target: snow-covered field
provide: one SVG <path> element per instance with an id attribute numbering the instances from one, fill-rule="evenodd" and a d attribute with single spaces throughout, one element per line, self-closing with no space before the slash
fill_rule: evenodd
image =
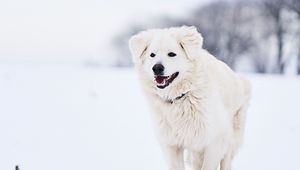
<path id="1" fill-rule="evenodd" d="M 0 69 L 0 170 L 13 170 L 15 166 L 19 164 L 20 170 L 163 170 L 167 169 L 151 127 L 150 112 L 137 80 L 135 73 L 132 69 L 118 69 L 90 68 L 75 66 L 18 65 L 1 64 Z M 249 111 L 244 145 L 234 163 L 234 170 L 299 170 L 300 152 L 300 78 L 290 77 L 248 75 L 253 85 L 253 96 L 251 106 Z"/>

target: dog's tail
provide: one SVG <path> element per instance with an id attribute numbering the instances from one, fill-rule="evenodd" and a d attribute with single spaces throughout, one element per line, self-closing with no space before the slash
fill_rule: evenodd
<path id="1" fill-rule="evenodd" d="M 241 76 L 241 78 L 240 76 L 243 85 L 245 100 L 246 103 L 249 103 L 251 96 L 252 89 L 250 81 L 246 78 Z"/>

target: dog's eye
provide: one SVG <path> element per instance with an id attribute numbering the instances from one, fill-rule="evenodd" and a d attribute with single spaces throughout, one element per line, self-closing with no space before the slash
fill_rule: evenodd
<path id="1" fill-rule="evenodd" d="M 150 57 L 155 57 L 157 55 L 153 53 L 152 54 L 151 52 Z"/>
<path id="2" fill-rule="evenodd" d="M 175 53 L 171 52 L 167 54 L 169 55 L 167 56 L 171 57 L 175 57 L 177 55 Z"/>

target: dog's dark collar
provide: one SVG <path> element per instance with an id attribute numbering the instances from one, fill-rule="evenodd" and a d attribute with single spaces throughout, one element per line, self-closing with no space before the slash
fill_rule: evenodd
<path id="1" fill-rule="evenodd" d="M 187 93 L 184 93 L 174 99 L 170 99 L 166 100 L 166 102 L 172 104 L 177 100 L 179 100 L 184 97 Z"/>

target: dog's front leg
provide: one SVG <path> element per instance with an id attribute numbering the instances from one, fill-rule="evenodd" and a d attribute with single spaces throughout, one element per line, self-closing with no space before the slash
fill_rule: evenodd
<path id="1" fill-rule="evenodd" d="M 201 170 L 217 170 L 220 164 L 222 157 L 222 149 L 221 145 L 211 145 L 207 147 L 206 147 L 204 151 L 204 155 L 203 164 Z"/>
<path id="2" fill-rule="evenodd" d="M 184 160 L 183 149 L 175 146 L 166 146 L 164 149 L 165 154 L 167 158 L 169 169 L 170 170 L 184 170 Z"/>
<path id="3" fill-rule="evenodd" d="M 200 152 L 193 152 L 192 155 L 192 163 L 191 161 L 193 169 L 194 170 L 201 170 L 203 164 L 204 158 L 204 152 L 202 151 Z"/>

